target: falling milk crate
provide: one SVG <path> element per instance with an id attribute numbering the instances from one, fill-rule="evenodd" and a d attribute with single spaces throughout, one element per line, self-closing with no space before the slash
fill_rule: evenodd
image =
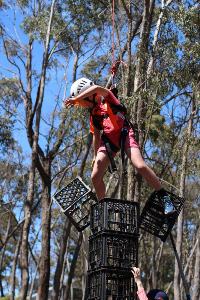
<path id="1" fill-rule="evenodd" d="M 80 231 L 84 230 L 90 223 L 90 208 L 91 204 L 94 204 L 97 200 L 95 195 L 88 186 L 84 183 L 80 177 L 76 177 L 76 178 L 60 190 L 53 195 L 53 200 L 58 204 L 62 211 L 70 220 L 75 227 Z"/>
<path id="2" fill-rule="evenodd" d="M 158 195 L 157 192 L 153 192 L 150 196 L 145 205 L 142 211 L 140 218 L 140 228 L 149 233 L 160 238 L 163 242 L 165 242 L 175 223 L 180 213 L 184 203 L 184 199 L 178 196 L 171 192 L 167 192 L 170 199 L 173 205 L 175 210 L 173 214 L 167 216 L 164 212 L 164 204 L 162 200 Z"/>

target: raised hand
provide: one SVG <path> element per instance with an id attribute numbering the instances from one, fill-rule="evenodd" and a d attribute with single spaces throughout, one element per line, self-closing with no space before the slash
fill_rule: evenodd
<path id="1" fill-rule="evenodd" d="M 74 100 L 70 98 L 66 99 L 63 101 L 63 106 L 66 108 L 68 108 L 74 105 Z"/>
<path id="2" fill-rule="evenodd" d="M 135 267 L 133 267 L 132 266 L 131 271 L 134 277 L 135 281 L 140 280 L 141 280 L 140 269 Z"/>

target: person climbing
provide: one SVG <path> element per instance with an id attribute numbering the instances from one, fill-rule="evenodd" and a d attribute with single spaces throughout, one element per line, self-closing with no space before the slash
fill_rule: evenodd
<path id="1" fill-rule="evenodd" d="M 146 292 L 145 291 L 141 280 L 140 269 L 132 266 L 131 271 L 134 277 L 135 282 L 137 286 L 137 293 L 139 300 L 169 300 L 169 298 L 168 296 L 163 290 L 159 289 L 154 289 L 150 290 L 146 295 Z"/>
<path id="2" fill-rule="evenodd" d="M 94 151 L 93 168 L 91 178 L 94 187 L 99 201 L 105 197 L 105 185 L 103 180 L 105 172 L 111 161 L 111 165 L 113 165 L 113 158 L 120 149 L 126 153 L 132 164 L 148 183 L 162 199 L 166 198 L 164 209 L 166 214 L 174 212 L 174 206 L 167 196 L 167 192 L 162 187 L 160 181 L 152 169 L 147 165 L 142 157 L 138 144 L 135 138 L 134 131 L 130 123 L 126 117 L 126 110 L 125 108 L 116 97 L 111 90 L 94 84 L 94 82 L 86 78 L 80 78 L 72 84 L 70 91 L 70 98 L 64 100 L 64 106 L 67 108 L 73 105 L 89 108 L 90 112 L 90 131 L 93 135 L 93 145 Z"/>

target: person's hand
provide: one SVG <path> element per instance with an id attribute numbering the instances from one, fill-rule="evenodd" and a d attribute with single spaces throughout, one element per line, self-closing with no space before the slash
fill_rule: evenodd
<path id="1" fill-rule="evenodd" d="M 73 104 L 74 106 L 74 100 L 70 98 L 66 99 L 63 101 L 63 106 L 66 108 L 68 108 L 72 106 Z"/>
<path id="2" fill-rule="evenodd" d="M 135 267 L 133 267 L 132 266 L 131 271 L 134 277 L 136 283 L 138 282 L 136 281 L 141 281 L 140 269 Z"/>

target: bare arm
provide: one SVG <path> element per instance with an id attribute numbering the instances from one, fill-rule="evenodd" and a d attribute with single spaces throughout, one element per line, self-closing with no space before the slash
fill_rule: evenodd
<path id="1" fill-rule="evenodd" d="M 97 85 L 94 85 L 88 88 L 88 89 L 81 93 L 77 96 L 75 98 L 76 101 L 78 101 L 91 96 L 95 94 L 98 94 L 104 97 L 108 96 L 110 92 L 108 89 L 102 87 Z"/>
<path id="2" fill-rule="evenodd" d="M 142 281 L 141 280 L 140 269 L 135 267 L 132 267 L 131 271 L 134 277 L 137 287 L 138 290 L 137 293 L 139 300 L 148 300 L 146 293 L 143 287 Z"/>
<path id="3" fill-rule="evenodd" d="M 93 96 L 94 94 L 98 94 L 104 97 L 108 96 L 111 92 L 107 89 L 100 86 L 94 85 L 93 85 L 86 90 L 75 97 L 64 100 L 64 104 L 66 108 L 71 106 L 72 105 L 81 105 L 83 99 Z"/>
<path id="4" fill-rule="evenodd" d="M 71 99 L 66 99 L 64 102 L 65 107 L 68 107 L 72 105 L 76 105 L 85 106 L 84 103 L 83 99 L 93 96 L 95 94 L 97 94 L 101 96 L 106 97 L 109 95 L 111 96 L 109 99 L 111 103 L 119 105 L 120 103 L 120 102 L 109 89 L 97 85 L 93 85 L 86 90 L 75 97 Z M 88 104 L 87 105 L 88 107 Z"/>
<path id="5" fill-rule="evenodd" d="M 131 271 L 134 277 L 135 281 L 137 285 L 138 290 L 141 289 L 143 289 L 143 285 L 141 280 L 140 269 L 135 267 L 132 267 Z"/>

